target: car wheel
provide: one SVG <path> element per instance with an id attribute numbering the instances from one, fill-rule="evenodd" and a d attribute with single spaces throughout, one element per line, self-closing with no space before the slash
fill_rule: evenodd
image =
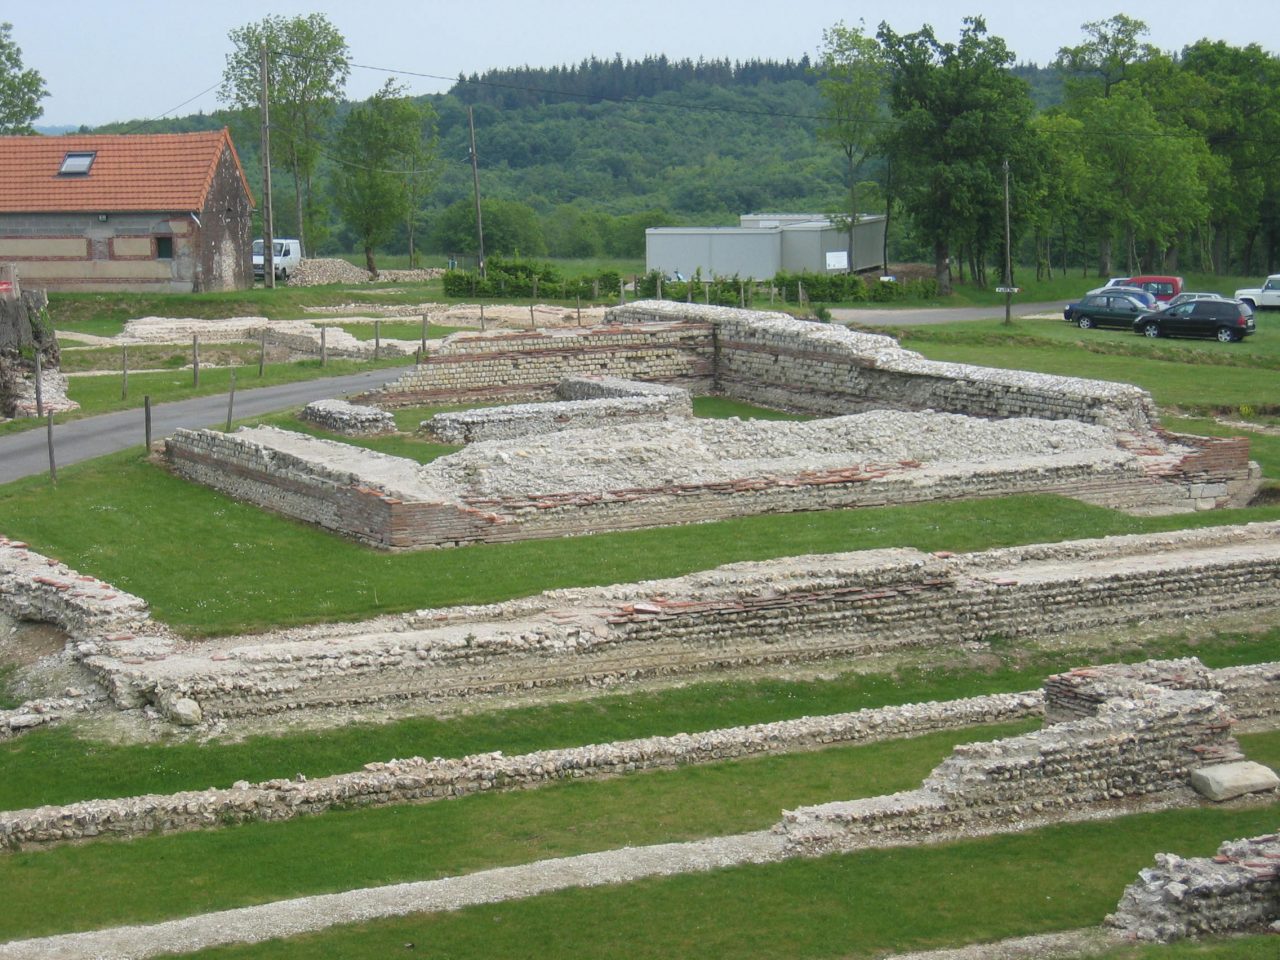
<path id="1" fill-rule="evenodd" d="M 1094 327 L 1094 322 L 1089 316 L 1080 316 L 1077 320 L 1078 327 L 1082 329 L 1089 329 Z"/>
<path id="2" fill-rule="evenodd" d="M 1142 326 L 1142 333 L 1149 338 L 1158 338 L 1160 335 L 1160 328 L 1158 324 L 1153 322 L 1148 322 Z"/>
<path id="3" fill-rule="evenodd" d="M 1238 339 L 1236 332 L 1230 328 L 1224 326 L 1217 329 L 1217 339 L 1221 342 L 1233 342 Z"/>

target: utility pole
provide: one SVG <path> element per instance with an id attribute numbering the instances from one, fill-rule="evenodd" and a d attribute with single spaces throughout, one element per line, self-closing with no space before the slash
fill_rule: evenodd
<path id="1" fill-rule="evenodd" d="M 1003 162 L 1004 186 L 1005 242 L 1005 262 L 1004 281 L 1005 303 L 1005 325 L 1011 325 L 1011 300 L 1013 291 L 1011 271 L 1011 248 L 1009 185 L 1009 164 L 1006 156 Z"/>
<path id="2" fill-rule="evenodd" d="M 469 104 L 468 109 L 468 115 L 470 139 L 470 156 L 472 167 L 474 192 L 476 224 L 478 243 L 479 273 L 482 278 L 486 277 L 485 262 L 484 241 L 480 198 L 478 176 L 478 158 L 476 148 L 473 109 Z"/>
<path id="3" fill-rule="evenodd" d="M 261 148 L 263 167 L 263 252 L 264 286 L 274 289 L 275 283 L 273 245 L 274 228 L 273 223 L 272 202 L 270 145 L 268 49 L 264 42 L 260 52 L 260 80 Z"/>

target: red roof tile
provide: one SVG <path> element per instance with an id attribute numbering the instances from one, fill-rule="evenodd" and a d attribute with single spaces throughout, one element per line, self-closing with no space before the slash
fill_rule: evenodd
<path id="1" fill-rule="evenodd" d="M 0 213 L 159 211 L 163 212 L 196 212 L 202 209 L 224 147 L 229 148 L 243 182 L 244 175 L 227 129 L 219 131 L 185 134 L 130 135 L 0 136 Z M 92 152 L 96 154 L 88 175 L 58 175 L 67 152 Z"/>

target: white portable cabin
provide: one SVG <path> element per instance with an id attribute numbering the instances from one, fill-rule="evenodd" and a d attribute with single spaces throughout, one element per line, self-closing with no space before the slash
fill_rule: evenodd
<path id="1" fill-rule="evenodd" d="M 684 227 L 646 229 L 646 269 L 670 276 L 678 274 L 687 279 L 699 270 L 706 279 L 715 276 L 767 280 L 780 272 L 837 273 L 847 271 L 848 234 L 823 216 L 810 214 L 751 214 L 741 216 L 738 227 Z M 854 229 L 854 270 L 864 270 L 882 266 L 885 216 L 862 215 Z"/>

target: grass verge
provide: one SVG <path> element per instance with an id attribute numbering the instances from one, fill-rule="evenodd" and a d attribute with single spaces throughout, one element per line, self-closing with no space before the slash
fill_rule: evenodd
<path id="1" fill-rule="evenodd" d="M 1280 506 L 1157 517 L 1135 517 L 1055 496 L 1026 496 L 881 508 L 758 516 L 699 525 L 395 554 L 381 553 L 184 481 L 127 452 L 60 470 L 58 487 L 39 476 L 0 487 L 0 529 L 71 565 L 148 599 L 156 617 L 189 634 L 225 633 L 328 620 L 349 620 L 426 607 L 492 602 L 560 587 L 624 582 L 681 575 L 728 562 L 882 547 L 912 546 L 924 550 L 966 551 L 1016 544 L 1280 519 Z"/>
<path id="2" fill-rule="evenodd" d="M 420 944 L 435 956 L 452 958 L 525 957 L 628 958 L 671 960 L 729 956 L 743 960 L 769 960 L 829 957 L 872 958 L 903 950 L 924 950 L 1097 925 L 1116 905 L 1123 890 L 1160 850 L 1192 856 L 1212 855 L 1221 839 L 1273 830 L 1276 806 L 1261 809 L 1180 811 L 1080 824 L 934 846 L 865 851 L 846 855 L 725 869 L 712 873 L 648 879 L 613 887 L 568 890 L 528 899 L 348 926 L 248 947 L 220 948 L 190 955 L 201 960 L 291 960 L 321 956 L 360 960 L 405 955 L 409 944 Z"/>

